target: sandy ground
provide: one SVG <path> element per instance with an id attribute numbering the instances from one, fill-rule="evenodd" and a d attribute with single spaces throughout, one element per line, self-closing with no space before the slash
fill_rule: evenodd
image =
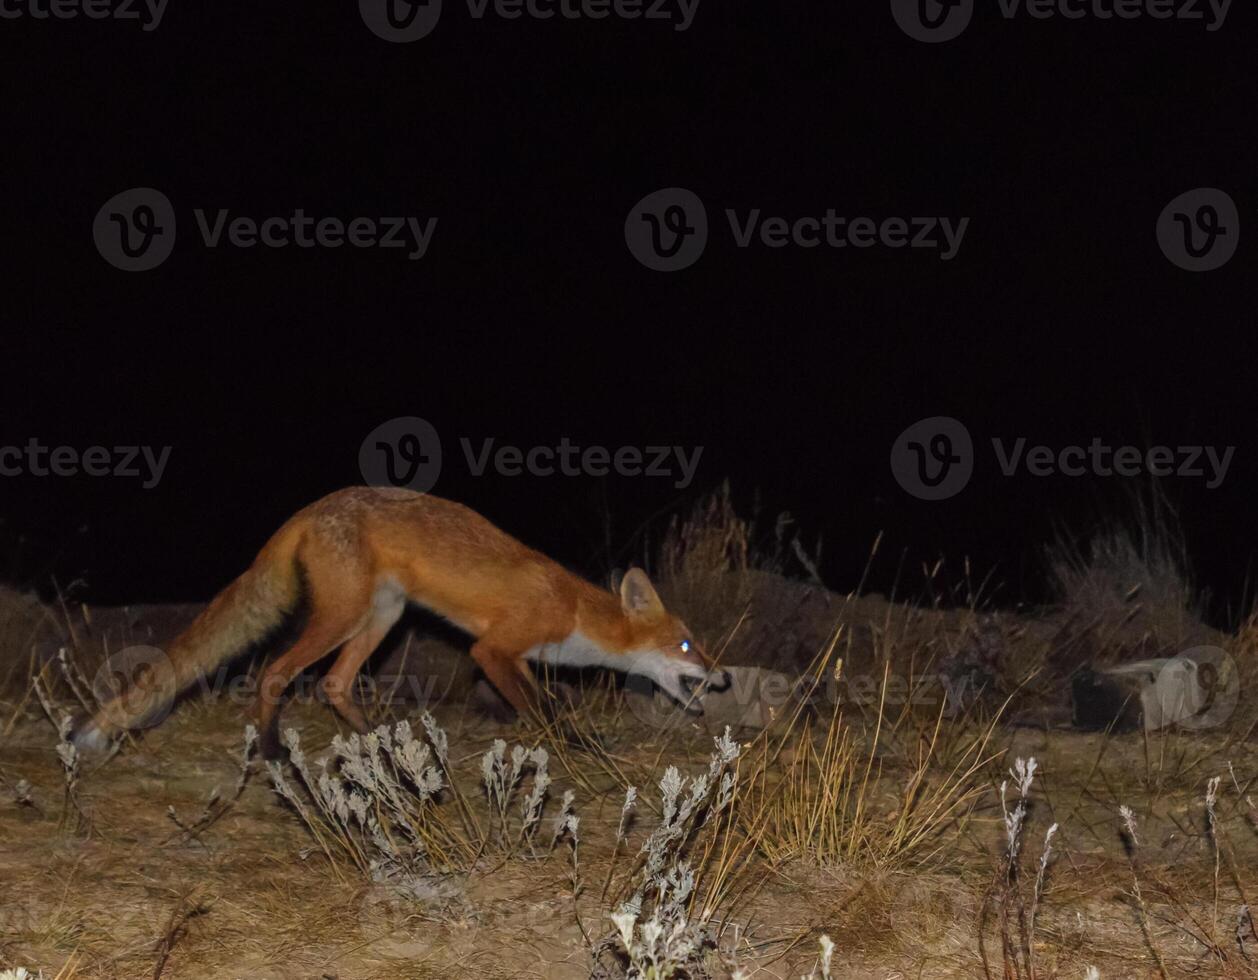
<path id="1" fill-rule="evenodd" d="M 745 609 L 726 661 L 802 670 L 840 623 L 845 705 L 841 726 L 866 759 L 842 786 L 812 780 L 816 793 L 861 791 L 866 834 L 845 855 L 793 852 L 762 823 L 764 801 L 784 799 L 800 767 L 824 749 L 824 724 L 792 732 L 758 776 L 750 760 L 778 735 L 737 730 L 744 752 L 732 831 L 711 835 L 717 857 L 699 874 L 697 907 L 719 888 L 709 929 L 718 940 L 697 976 L 804 977 L 817 966 L 820 935 L 835 941 L 832 977 L 1081 977 L 1094 965 L 1103 977 L 1258 977 L 1258 938 L 1240 908 L 1258 895 L 1258 756 L 1255 752 L 1254 636 L 1199 635 L 1123 607 L 1118 629 L 1100 628 L 1085 616 L 987 616 L 835 596 L 820 589 L 758 574 L 712 591 L 710 575 L 682 606 L 695 611 Z M 445 640 L 414 642 L 405 631 L 380 664 L 415 664 L 440 682 L 419 691 L 444 697 L 432 710 L 448 735 L 454 775 L 481 829 L 490 822 L 479 762 L 495 738 L 550 750 L 552 777 L 543 839 L 566 789 L 581 823 L 576 873 L 569 844 L 505 852 L 491 840 L 460 872 L 412 879 L 405 890 L 329 860 L 255 759 L 242 793 L 209 826 L 185 833 L 176 821 L 195 825 L 214 789 L 230 800 L 238 779 L 248 699 L 196 694 L 102 765 L 84 761 L 70 801 L 54 728 L 31 695 L 29 664 L 67 646 L 89 665 L 126 646 L 166 643 L 193 616 L 196 606 L 89 610 L 69 604 L 47 607 L 0 589 L 0 965 L 70 977 L 588 977 L 595 967 L 590 948 L 613 935 L 609 913 L 624 891 L 633 859 L 660 818 L 659 780 L 669 764 L 688 775 L 703 771 L 712 748 L 712 726 L 690 721 L 665 729 L 626 692 L 594 697 L 581 712 L 583 730 L 597 731 L 601 749 L 580 751 L 533 726 L 494 722 L 477 705 L 468 657 Z M 880 858 L 877 840 L 905 814 L 930 815 L 930 788 L 944 783 L 994 699 L 939 724 L 937 698 L 884 719 L 852 698 L 863 680 L 909 692 L 916 674 L 978 670 L 1004 695 L 1014 687 L 1028 694 L 1006 719 L 1043 720 L 1065 704 L 1064 685 L 1039 669 L 1057 659 L 1058 678 L 1082 657 L 1156 655 L 1191 642 L 1223 645 L 1241 663 L 1241 699 L 1226 723 L 1209 729 L 1109 735 L 996 725 L 954 818 L 934 823 L 910 857 Z M 1029 910 L 1046 833 L 1056 823 L 1027 958 L 1006 975 L 999 922 L 1019 912 L 998 874 L 1007 840 L 999 792 L 1017 758 L 1039 762 L 1019 845 L 1024 914 Z M 311 759 L 323 754 L 339 726 L 327 706 L 297 698 L 284 713 Z M 630 784 L 642 797 L 624 845 L 615 846 L 621 805 Z M 1139 843 L 1133 850 L 1122 833 L 1121 806 L 1131 807 Z M 1213 777 L 1220 777 L 1212 835 L 1204 797 Z M 418 708 L 402 704 L 374 721 L 416 720 Z M 796 837 L 813 843 L 821 832 L 801 814 Z M 733 624 L 713 614 L 700 633 L 719 636 Z"/>
<path id="2" fill-rule="evenodd" d="M 256 765 L 239 800 L 203 833 L 183 834 L 167 810 L 192 823 L 215 786 L 228 796 L 238 776 L 243 714 L 225 700 L 201 699 L 182 705 L 168 721 L 77 781 L 77 808 L 67 804 L 52 725 L 30 714 L 12 720 L 0 760 L 0 964 L 87 977 L 297 977 L 589 977 L 589 943 L 611 934 L 602 894 L 626 780 L 637 784 L 647 801 L 659 801 L 655 781 L 669 762 L 689 773 L 703 768 L 712 737 L 696 724 L 660 736 L 626 714 L 606 722 L 605 747 L 619 774 L 593 756 L 573 750 L 554 755 L 552 799 L 571 787 L 582 822 L 577 896 L 568 847 L 506 858 L 486 853 L 470 873 L 431 878 L 409 896 L 331 866 Z M 877 869 L 864 862 L 772 861 L 761 852 L 740 861 L 738 885 L 716 915 L 722 954 L 708 957 L 712 975 L 728 975 L 731 957 L 751 977 L 797 977 L 813 968 L 820 933 L 836 941 L 834 977 L 981 977 L 980 920 L 1004 837 L 997 786 L 1012 758 L 1035 756 L 1040 765 L 1024 842 L 1032 875 L 1049 824 L 1059 824 L 1036 926 L 1036 975 L 1079 977 L 1094 963 L 1105 977 L 1159 976 L 1145 936 L 1116 810 L 1124 803 L 1135 810 L 1141 843 L 1137 868 L 1153 942 L 1170 976 L 1253 976 L 1258 944 L 1237 928 L 1238 888 L 1248 892 L 1258 860 L 1253 812 L 1243 800 L 1258 769 L 1252 749 L 1225 732 L 1113 737 L 1027 730 L 998 733 L 978 808 L 949 832 L 928 864 Z M 529 734 L 449 705 L 438 710 L 465 791 L 475 793 L 479 757 L 497 736 L 515 741 Z M 913 747 L 887 742 L 870 797 L 892 817 Z M 312 756 L 337 731 L 332 714 L 319 704 L 294 704 L 285 715 Z M 1206 780 L 1224 776 L 1216 812 L 1224 845 L 1216 914 L 1215 863 L 1203 802 Z M 635 849 L 658 818 L 642 807 L 629 839 Z M 999 944 L 990 915 L 986 932 L 992 975 L 1001 976 Z M 1212 959 L 1195 934 L 1216 935 L 1228 962 Z M 1232 787 L 1228 760 L 1244 793 Z"/>

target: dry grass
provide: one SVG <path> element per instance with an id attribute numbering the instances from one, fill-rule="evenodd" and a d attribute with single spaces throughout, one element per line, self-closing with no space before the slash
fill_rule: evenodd
<path id="1" fill-rule="evenodd" d="M 532 730 L 460 718 L 453 707 L 437 713 L 449 733 L 453 774 L 472 810 L 475 861 L 463 853 L 456 870 L 425 869 L 406 889 L 347 869 L 347 858 L 328 854 L 256 772 L 232 805 L 194 836 L 173 827 L 166 809 L 196 815 L 213 785 L 231 786 L 239 778 L 240 726 L 236 708 L 208 702 L 181 712 L 100 770 L 80 775 L 78 793 L 89 823 L 61 820 L 64 775 L 47 721 L 25 720 L 4 752 L 0 839 L 11 842 L 0 855 L 6 884 L 23 898 L 2 929 L 6 962 L 53 969 L 73 955 L 81 976 L 147 975 L 162 956 L 168 977 L 235 971 L 266 976 L 308 975 L 332 962 L 338 976 L 440 975 L 472 966 L 490 975 L 587 975 L 591 948 L 615 938 L 609 913 L 632 894 L 642 875 L 642 847 L 661 825 L 663 804 L 657 785 L 669 763 L 687 776 L 706 772 L 710 736 L 688 727 L 661 737 L 622 712 L 590 753 L 538 730 L 537 744 L 566 746 L 550 756 L 554 785 L 536 850 L 503 847 L 494 822 L 501 811 L 481 788 L 482 759 L 500 737 L 535 744 Z M 1236 782 L 1220 786 L 1215 835 L 1208 830 L 1199 779 L 1165 779 L 1156 803 L 1130 772 L 1145 752 L 1137 740 L 1105 739 L 1103 766 L 1093 767 L 1104 736 L 993 733 L 979 769 L 941 764 L 938 751 L 906 758 L 894 743 L 802 714 L 786 731 L 756 734 L 741 745 L 731 803 L 687 840 L 684 854 L 696 878 L 684 901 L 685 917 L 707 927 L 704 967 L 717 976 L 732 962 L 778 977 L 812 970 L 820 932 L 836 940 L 835 962 L 849 975 L 928 962 L 927 975 L 971 976 L 983 969 L 974 952 L 982 926 L 1000 976 L 1000 917 L 981 914 L 1000 898 L 991 889 L 1005 843 L 991 744 L 1040 759 L 1039 792 L 1032 794 L 1025 829 L 1032 866 L 1048 823 L 1060 823 L 1035 920 L 1037 976 L 1077 976 L 1093 961 L 1109 976 L 1131 976 L 1136 963 L 1151 962 L 1120 832 L 1118 808 L 1126 800 L 1139 814 L 1143 847 L 1138 872 L 1150 932 L 1173 976 L 1189 966 L 1213 976 L 1218 954 L 1189 936 L 1226 936 L 1255 857 L 1252 767 L 1236 759 Z M 319 706 L 296 706 L 292 721 L 312 746 L 330 744 L 333 720 Z M 572 790 L 580 847 L 550 840 L 560 798 Z M 1220 736 L 1193 734 L 1201 770 L 1227 773 Z M 177 942 L 164 942 L 172 916 L 194 904 L 205 910 L 182 924 Z M 528 786 L 521 785 L 508 812 L 514 842 Z M 463 826 L 452 795 L 436 805 L 451 828 Z M 8 796 L 22 779 L 38 811 Z M 622 822 L 626 784 L 638 787 L 638 802 Z M 975 739 L 973 727 L 958 736 L 944 719 L 937 738 Z M 1228 951 L 1238 970 L 1246 964 L 1235 943 Z M 202 895 L 187 894 L 191 881 L 203 883 Z"/>
<path id="2" fill-rule="evenodd" d="M 770 729 L 758 742 L 759 753 L 750 789 L 747 822 L 757 829 L 757 846 L 775 864 L 801 857 L 822 866 L 929 869 L 962 832 L 984 788 L 980 775 L 998 754 L 990 749 L 997 721 L 976 728 L 960 723 L 945 725 L 941 707 L 928 731 L 916 734 L 917 752 L 911 756 L 887 753 L 886 746 L 904 735 L 915 719 L 907 712 L 888 716 L 884 676 L 872 732 L 851 726 L 841 705 L 834 705 L 820 720 L 798 711 L 779 734 Z M 817 672 L 841 670 L 841 662 L 831 666 L 827 655 Z M 946 753 L 940 746 L 944 740 L 952 743 Z"/>
<path id="3" fill-rule="evenodd" d="M 1191 647 L 1202 645 L 1222 646 L 1225 637 L 1205 624 L 1208 599 L 1194 584 L 1187 548 L 1171 505 L 1155 488 L 1133 496 L 1127 514 L 1104 521 L 1087 536 L 1062 534 L 1044 551 L 1047 579 L 1056 602 L 1052 617 L 1056 630 L 1045 662 L 1059 672 L 1068 672 L 1084 662 L 1109 663 L 1146 658 L 1173 656 Z"/>

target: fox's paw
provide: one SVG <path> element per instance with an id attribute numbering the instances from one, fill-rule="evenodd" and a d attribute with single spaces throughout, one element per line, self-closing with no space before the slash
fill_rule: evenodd
<path id="1" fill-rule="evenodd" d="M 476 709 L 490 720 L 499 724 L 512 724 L 518 716 L 515 710 L 487 681 L 480 679 L 473 685 L 472 702 Z"/>
<path id="2" fill-rule="evenodd" d="M 273 724 L 263 728 L 259 735 L 258 744 L 262 759 L 267 762 L 279 762 L 285 759 L 285 750 L 280 738 L 278 724 Z"/>

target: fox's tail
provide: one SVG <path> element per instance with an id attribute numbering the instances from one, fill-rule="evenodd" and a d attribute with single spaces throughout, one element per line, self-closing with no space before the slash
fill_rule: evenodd
<path id="1" fill-rule="evenodd" d="M 302 536 L 298 527 L 285 526 L 272 538 L 259 554 L 250 568 L 217 596 L 163 654 L 151 658 L 120 684 L 110 685 L 111 693 L 92 715 L 83 717 L 73 729 L 73 741 L 82 749 L 102 749 L 121 733 L 160 722 L 180 692 L 263 638 L 282 623 L 297 604 L 301 593 L 301 575 L 296 553 Z"/>

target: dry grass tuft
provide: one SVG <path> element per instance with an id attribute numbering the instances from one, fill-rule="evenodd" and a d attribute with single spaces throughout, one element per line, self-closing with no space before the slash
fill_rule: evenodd
<path id="1" fill-rule="evenodd" d="M 841 702 L 832 704 L 820 718 L 798 709 L 778 732 L 769 730 L 756 742 L 746 819 L 755 829 L 759 848 L 774 863 L 804 857 L 820 866 L 855 865 L 876 869 L 913 867 L 920 870 L 929 868 L 963 830 L 983 789 L 982 772 L 999 753 L 991 750 L 996 720 L 979 727 L 945 723 L 942 706 L 927 733 L 915 732 L 916 753 L 895 764 L 886 747 L 913 728 L 913 717 L 907 710 L 890 715 L 886 703 L 887 688 L 885 675 L 871 733 L 860 722 L 854 727 Z M 841 663 L 826 656 L 819 665 L 814 687 L 827 670 L 841 671 Z M 944 740 L 952 743 L 946 752 L 940 748 Z M 888 773 L 889 764 L 899 772 Z"/>
<path id="2" fill-rule="evenodd" d="M 1048 581 L 1056 600 L 1058 632 L 1047 659 L 1049 668 L 1057 675 L 1068 673 L 1084 662 L 1109 662 L 1175 655 L 1190 647 L 1210 643 L 1218 646 L 1219 636 L 1204 625 L 1208 598 L 1194 583 L 1183 535 L 1171 505 L 1155 490 L 1133 498 L 1130 512 L 1120 519 L 1109 519 L 1087 536 L 1061 534 L 1044 552 Z"/>

